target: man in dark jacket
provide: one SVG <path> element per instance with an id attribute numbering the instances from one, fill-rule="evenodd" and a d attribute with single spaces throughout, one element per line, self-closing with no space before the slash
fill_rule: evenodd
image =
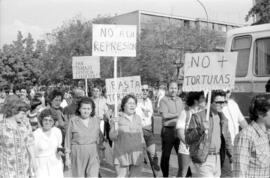
<path id="1" fill-rule="evenodd" d="M 190 124 L 186 132 L 186 142 L 190 147 L 190 155 L 192 160 L 194 164 L 194 172 L 191 174 L 196 177 L 221 177 L 221 166 L 226 152 L 231 162 L 232 160 L 232 145 L 231 138 L 228 127 L 228 123 L 227 119 L 222 112 L 222 108 L 226 101 L 225 98 L 225 92 L 221 91 L 213 91 L 212 94 L 210 112 L 209 120 L 206 120 L 206 110 L 193 114 L 191 119 Z"/>

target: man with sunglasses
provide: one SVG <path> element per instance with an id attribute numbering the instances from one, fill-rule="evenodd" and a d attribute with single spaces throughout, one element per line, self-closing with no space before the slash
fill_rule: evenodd
<path id="1" fill-rule="evenodd" d="M 224 161 L 225 154 L 227 154 L 231 163 L 232 161 L 232 147 L 231 136 L 228 127 L 228 121 L 222 112 L 222 108 L 226 102 L 225 97 L 226 95 L 224 91 L 213 91 L 212 93 L 210 111 L 209 119 L 206 121 L 206 109 L 192 115 L 191 119 L 190 124 L 186 132 L 186 142 L 190 147 L 190 155 L 195 169 L 193 175 L 195 177 L 221 177 L 221 166 Z"/>
<path id="2" fill-rule="evenodd" d="M 138 101 L 136 109 L 136 114 L 140 116 L 142 120 L 143 130 L 144 138 L 146 143 L 147 149 L 148 154 L 149 152 L 151 164 L 156 171 L 160 171 L 160 167 L 158 165 L 158 158 L 156 152 L 156 148 L 154 139 L 154 135 L 152 129 L 152 125 L 153 109 L 152 102 L 149 98 L 149 87 L 147 84 L 143 84 L 142 87 L 142 99 Z"/>

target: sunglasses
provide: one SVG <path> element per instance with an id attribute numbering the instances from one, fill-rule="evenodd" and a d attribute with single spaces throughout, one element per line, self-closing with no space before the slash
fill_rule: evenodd
<path id="1" fill-rule="evenodd" d="M 142 89 L 142 91 L 148 91 L 148 89 Z"/>

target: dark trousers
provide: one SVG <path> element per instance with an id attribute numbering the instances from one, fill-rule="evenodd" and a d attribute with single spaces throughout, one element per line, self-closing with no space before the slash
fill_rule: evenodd
<path id="1" fill-rule="evenodd" d="M 176 136 L 176 132 L 175 127 L 163 127 L 162 130 L 161 134 L 162 144 L 161 166 L 161 168 L 163 175 L 163 177 L 168 177 L 169 173 L 169 162 L 171 153 L 173 146 L 175 149 L 176 153 L 178 153 L 179 145 L 180 141 L 178 137 Z M 179 159 L 178 157 L 178 161 L 179 163 Z"/>
<path id="2" fill-rule="evenodd" d="M 178 155 L 178 159 L 179 163 L 178 164 L 179 168 L 177 177 L 189 177 L 191 176 L 190 169 L 189 171 L 190 167 L 190 166 L 192 163 L 192 159 L 191 161 L 190 155 L 186 155 L 186 154 L 179 153 Z"/>

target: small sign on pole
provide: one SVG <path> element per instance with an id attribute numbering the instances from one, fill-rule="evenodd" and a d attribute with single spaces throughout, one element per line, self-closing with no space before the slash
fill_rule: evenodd
<path id="1" fill-rule="evenodd" d="M 117 57 L 136 57 L 137 31 L 137 26 L 131 25 L 113 25 L 97 24 L 93 24 L 92 33 L 92 55 L 95 56 L 110 56 L 114 57 L 114 82 L 117 83 Z M 115 112 L 115 117 L 118 115 L 117 102 L 118 99 L 115 97 L 114 105 L 116 106 L 114 108 Z M 118 91 L 117 88 L 114 91 L 115 96 L 117 96 Z"/>
<path id="2" fill-rule="evenodd" d="M 117 82 L 116 83 L 114 79 L 107 79 L 105 80 L 107 96 L 107 103 L 110 104 L 114 104 L 116 100 L 119 101 L 125 96 L 128 94 L 132 94 L 138 98 L 142 98 L 141 81 L 141 80 L 140 76 L 132 76 L 130 77 L 125 77 L 117 78 Z M 116 96 L 115 94 L 116 92 L 114 91 L 118 91 L 117 94 Z"/>
<path id="3" fill-rule="evenodd" d="M 89 56 L 77 56 L 72 58 L 72 67 L 73 79 L 85 79 L 85 89 L 86 97 L 88 94 L 88 88 L 87 79 L 92 78 L 100 78 L 100 59 L 99 57 Z"/>
<path id="4" fill-rule="evenodd" d="M 228 89 L 233 89 L 235 82 L 235 73 L 237 61 L 237 57 L 238 53 L 236 52 L 232 52 L 218 53 L 214 52 L 212 53 L 187 53 L 185 56 L 184 70 L 184 74 L 183 91 L 209 91 L 207 106 L 207 119 L 209 118 L 210 106 L 210 102 L 211 90 Z"/>
<path id="5" fill-rule="evenodd" d="M 98 78 L 100 78 L 100 59 L 99 57 L 89 56 L 76 56 L 72 58 L 72 65 L 73 79 Z"/>

